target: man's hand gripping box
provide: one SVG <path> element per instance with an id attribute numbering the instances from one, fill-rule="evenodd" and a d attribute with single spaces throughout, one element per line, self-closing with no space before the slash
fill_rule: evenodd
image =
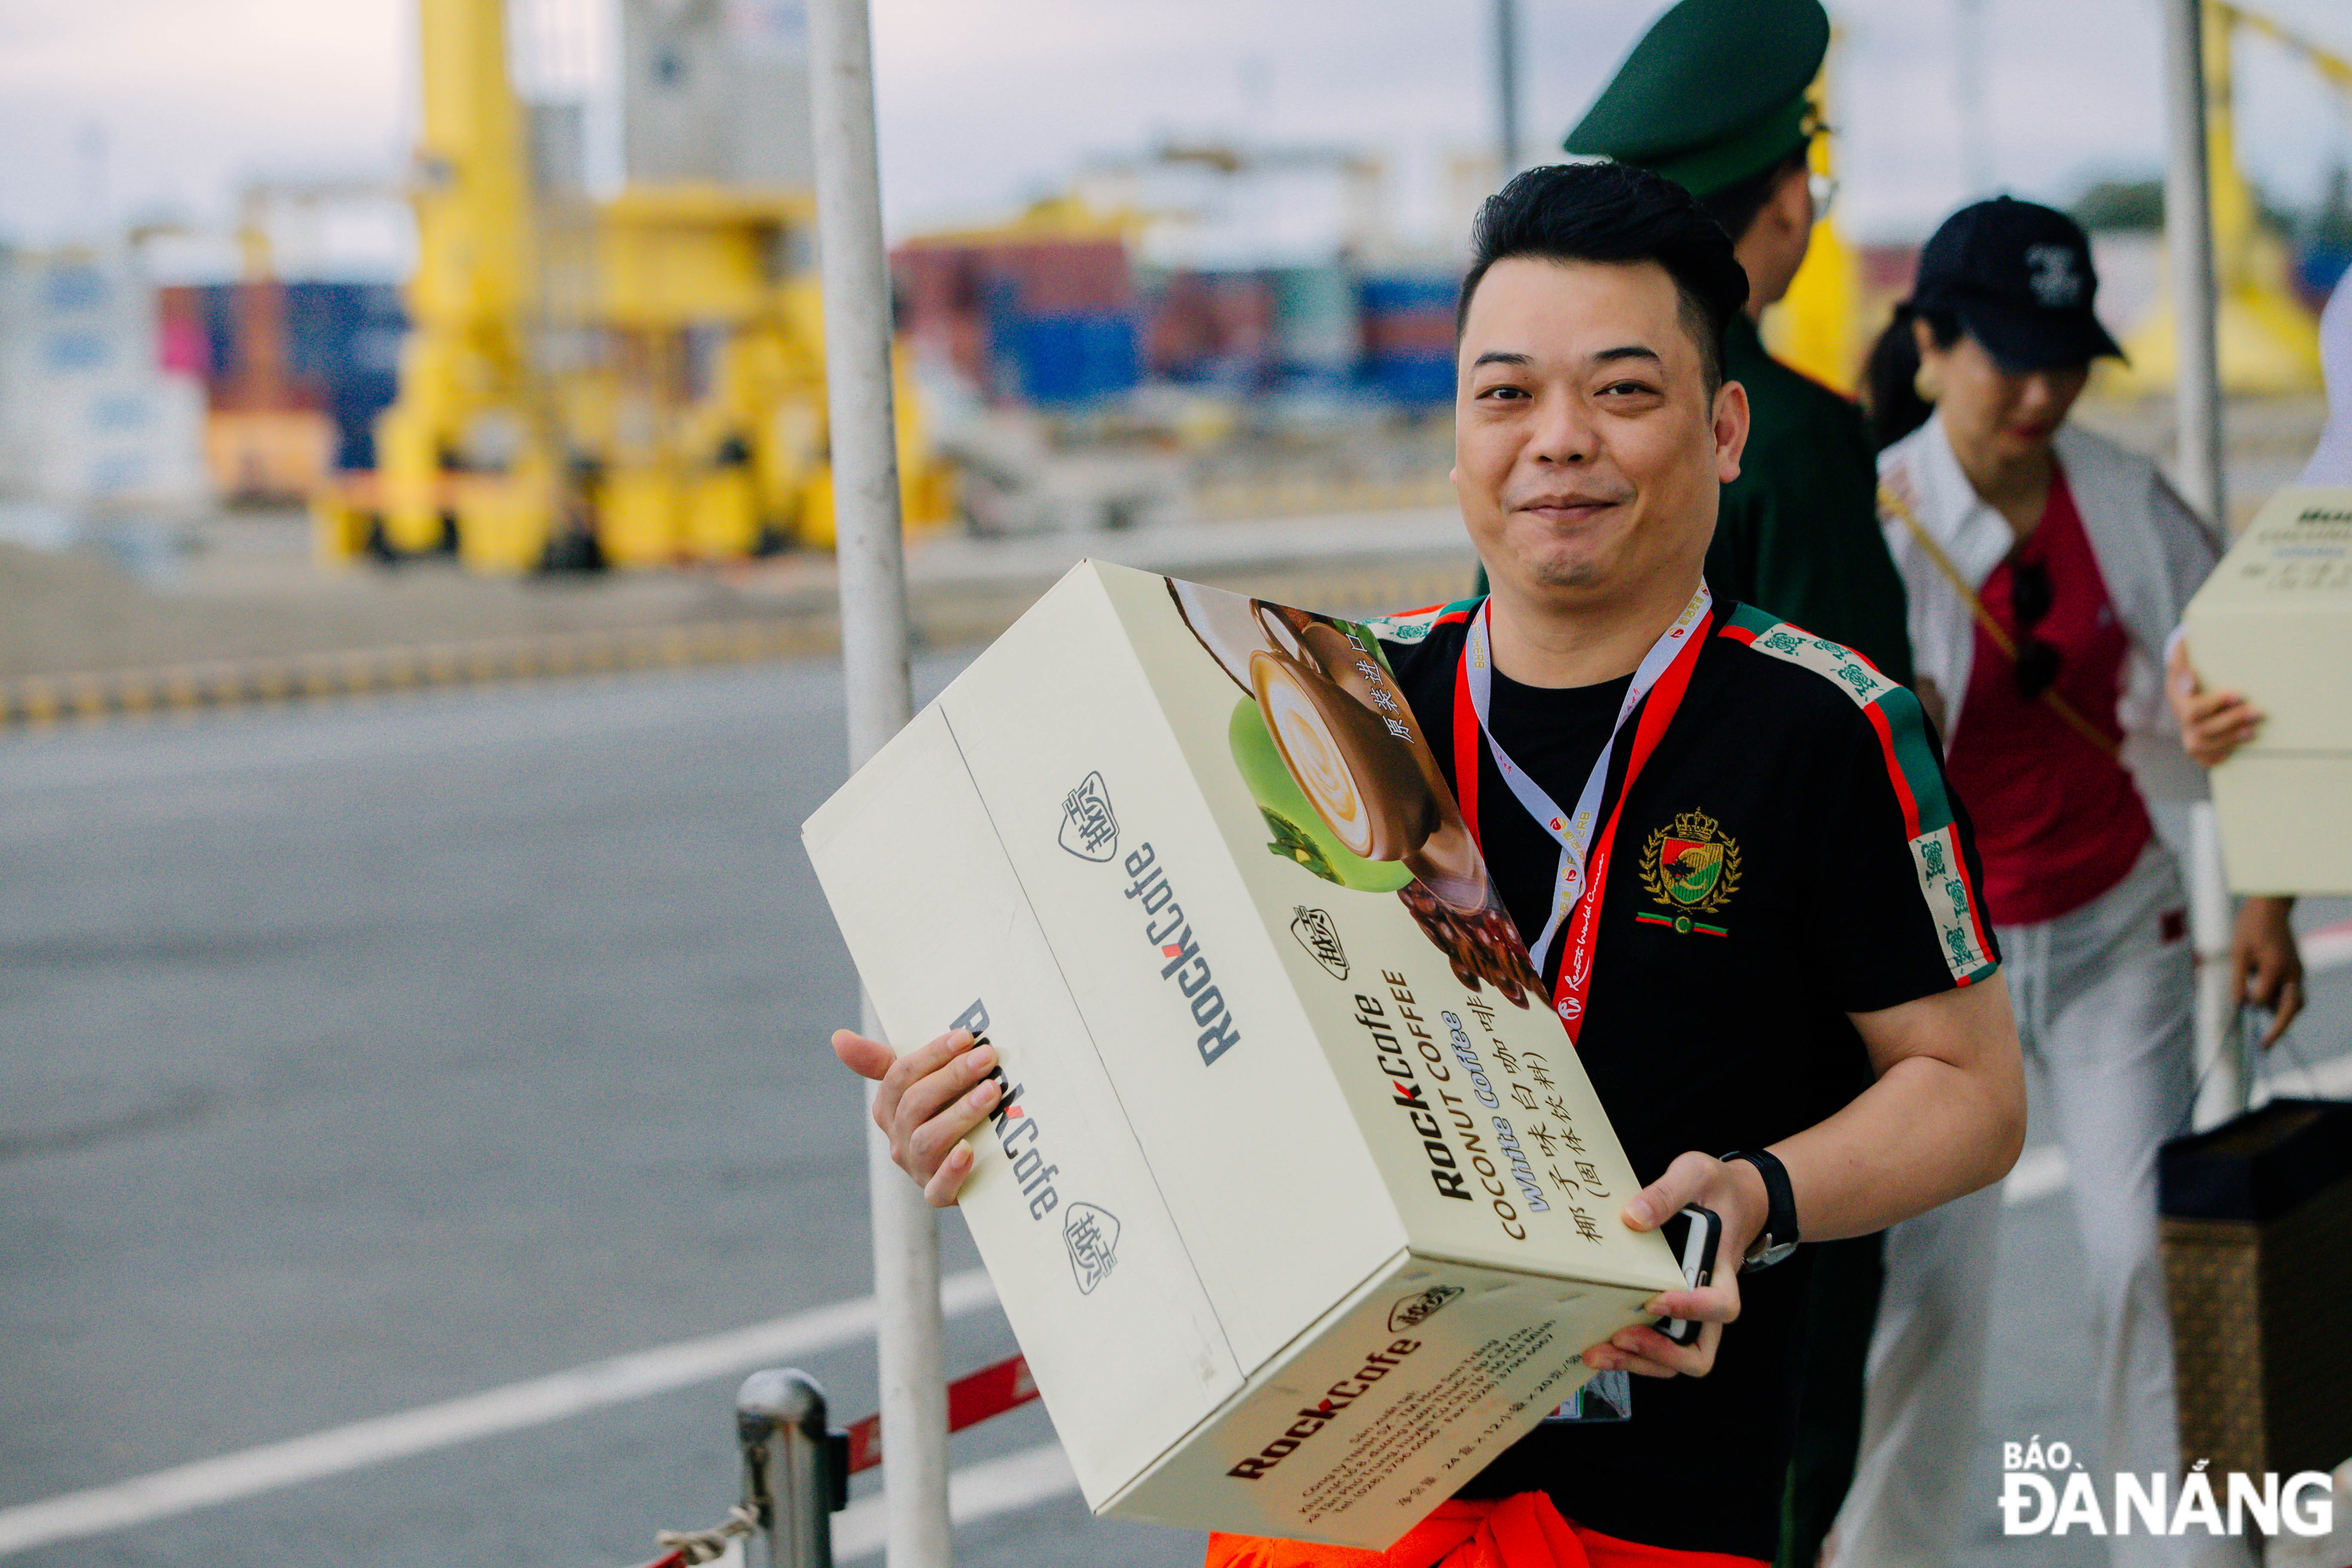
<path id="1" fill-rule="evenodd" d="M 961 1205 L 1091 1508 L 1108 1516 L 1378 1548 L 1391 1544 L 1582 1384 L 1581 1352 L 1643 1317 L 1643 1302 L 1681 1281 L 1668 1247 L 1617 1218 L 1636 1184 L 1376 642 L 1365 628 L 1122 568 L 1085 563 L 1070 574 L 804 825 L 805 844 L 886 1030 L 905 1049 L 961 1024 L 997 1047 L 1003 1086 Z"/>

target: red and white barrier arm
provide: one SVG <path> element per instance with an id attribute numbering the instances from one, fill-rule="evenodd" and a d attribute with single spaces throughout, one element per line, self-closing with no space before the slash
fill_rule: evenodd
<path id="1" fill-rule="evenodd" d="M 949 1432 L 957 1433 L 1037 1398 L 1037 1390 L 1024 1356 L 1016 1356 L 954 1381 L 948 1388 Z M 847 1427 L 847 1471 L 854 1474 L 882 1464 L 881 1417 L 877 1413 Z"/>

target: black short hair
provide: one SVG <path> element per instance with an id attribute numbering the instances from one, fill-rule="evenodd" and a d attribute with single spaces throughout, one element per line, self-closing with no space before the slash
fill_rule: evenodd
<path id="1" fill-rule="evenodd" d="M 1763 170 L 1701 198 L 1701 204 L 1737 246 L 1789 174 L 1809 170 L 1810 142 L 1800 142 L 1792 151 Z"/>
<path id="2" fill-rule="evenodd" d="M 1710 395 L 1722 384 L 1725 330 L 1747 301 L 1749 283 L 1723 229 L 1685 188 L 1654 174 L 1620 163 L 1596 163 L 1538 167 L 1520 174 L 1483 205 L 1474 227 L 1472 262 L 1461 286 L 1455 318 L 1458 342 L 1475 290 L 1490 267 L 1506 258 L 1528 257 L 1557 261 L 1620 264 L 1654 262 L 1664 268 L 1678 289 L 1684 324 L 1699 348 L 1706 384 Z"/>

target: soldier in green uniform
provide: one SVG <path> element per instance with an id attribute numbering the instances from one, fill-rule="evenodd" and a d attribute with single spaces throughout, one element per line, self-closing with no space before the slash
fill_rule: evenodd
<path id="1" fill-rule="evenodd" d="M 1905 685 L 1912 680 L 1903 589 L 1878 529 L 1874 448 L 1856 405 L 1774 359 L 1764 350 L 1756 318 L 1785 294 L 1805 256 L 1816 214 L 1806 152 L 1819 129 L 1805 95 L 1826 55 L 1831 24 L 1819 0 L 1681 0 L 1653 26 L 1563 143 L 1568 153 L 1603 156 L 1654 170 L 1690 189 L 1724 226 L 1751 281 L 1747 314 L 1727 334 L 1725 375 L 1747 387 L 1754 421 L 1739 479 L 1725 488 L 1706 576 L 1718 594 L 1758 605 L 1822 637 L 1856 648 Z"/>
<path id="2" fill-rule="evenodd" d="M 1563 143 L 1565 152 L 1640 164 L 1675 181 L 1696 195 L 1730 235 L 1751 283 L 1746 315 L 1726 332 L 1725 376 L 1746 386 L 1753 418 L 1738 479 L 1725 487 L 1705 573 L 1717 595 L 1749 602 L 1864 654 L 1895 680 L 1913 683 L 1904 591 L 1877 522 L 1874 449 L 1858 405 L 1771 357 L 1763 347 L 1756 318 L 1785 294 L 1805 256 L 1817 213 L 1807 154 L 1819 127 L 1806 95 L 1825 58 L 1832 28 L 1821 0 L 1680 0 L 1651 27 Z M 1797 1440 L 1784 1507 L 1779 1568 L 1812 1568 L 1853 1474 L 1862 1417 L 1864 1367 L 1882 1282 L 1880 1239 L 1871 1236 L 1814 1247 Z"/>

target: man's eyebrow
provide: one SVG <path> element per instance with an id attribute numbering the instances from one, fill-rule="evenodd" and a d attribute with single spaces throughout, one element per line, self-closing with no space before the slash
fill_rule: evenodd
<path id="1" fill-rule="evenodd" d="M 1632 359 L 1646 360 L 1663 367 L 1663 359 L 1655 351 L 1640 344 L 1627 344 L 1599 351 L 1590 356 L 1591 363 L 1601 364 Z M 1497 350 L 1481 353 L 1473 363 L 1473 369 L 1492 363 L 1517 367 L 1532 367 L 1536 362 L 1534 356 L 1525 353 Z"/>

